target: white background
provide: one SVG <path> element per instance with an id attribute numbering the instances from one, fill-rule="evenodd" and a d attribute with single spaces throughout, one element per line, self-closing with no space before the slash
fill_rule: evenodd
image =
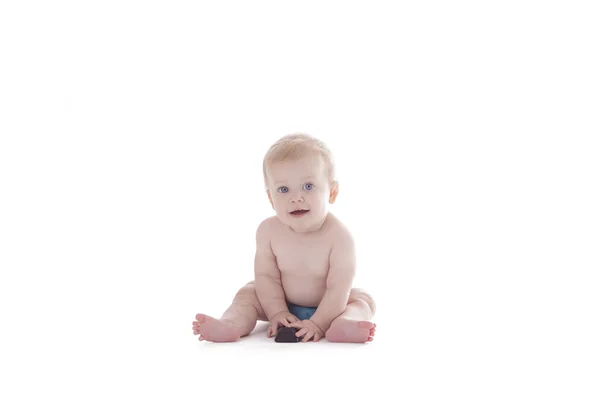
<path id="1" fill-rule="evenodd" d="M 150 1 L 58 2 L 5 1 L 0 4 L 0 352 L 0 398 L 220 398 L 219 391 L 252 398 L 349 398 L 596 399 L 600 396 L 599 297 L 600 193 L 599 189 L 600 15 L 590 1 L 416 2 L 239 2 Z M 368 289 L 378 302 L 376 339 L 368 345 L 318 344 L 281 345 L 265 339 L 263 324 L 251 338 L 227 345 L 197 342 L 190 324 L 198 311 L 219 317 L 239 287 L 251 279 L 255 228 L 272 213 L 262 186 L 261 158 L 275 139 L 292 132 L 306 132 L 327 141 L 337 158 L 342 192 L 332 210 L 352 228 L 358 245 L 359 270 L 356 285 Z"/>

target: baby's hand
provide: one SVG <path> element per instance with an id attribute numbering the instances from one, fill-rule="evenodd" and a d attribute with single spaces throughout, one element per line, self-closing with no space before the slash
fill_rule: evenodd
<path id="1" fill-rule="evenodd" d="M 277 334 L 280 326 L 290 327 L 291 323 L 300 321 L 298 318 L 289 312 L 281 312 L 277 314 L 271 319 L 269 327 L 267 333 L 267 338 Z"/>
<path id="2" fill-rule="evenodd" d="M 307 319 L 290 324 L 290 326 L 300 329 L 296 334 L 297 337 L 305 336 L 304 337 L 301 342 L 306 342 L 312 338 L 315 343 L 325 336 L 323 332 L 312 320 Z"/>

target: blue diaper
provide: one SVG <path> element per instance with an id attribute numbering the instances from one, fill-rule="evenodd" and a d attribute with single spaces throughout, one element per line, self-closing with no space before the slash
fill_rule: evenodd
<path id="1" fill-rule="evenodd" d="M 317 308 L 315 307 L 308 307 L 300 306 L 290 303 L 288 303 L 288 308 L 290 312 L 291 313 L 301 320 L 303 320 L 310 319 L 315 312 Z"/>

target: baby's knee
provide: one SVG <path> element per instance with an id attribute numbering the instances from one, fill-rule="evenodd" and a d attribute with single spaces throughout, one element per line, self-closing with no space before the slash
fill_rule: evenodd
<path id="1" fill-rule="evenodd" d="M 256 297 L 255 286 L 254 281 L 251 281 L 247 283 L 247 284 L 240 288 L 236 294 L 236 297 L 251 298 Z"/>
<path id="2" fill-rule="evenodd" d="M 234 303 L 238 305 L 247 306 L 251 306 L 255 308 L 258 314 L 258 319 L 262 320 L 266 320 L 266 317 L 256 293 L 254 281 L 251 281 L 238 290 L 234 299 Z"/>
<path id="3" fill-rule="evenodd" d="M 373 314 L 375 314 L 376 308 L 376 303 L 373 297 L 366 291 L 362 289 L 358 289 L 354 288 L 351 293 L 350 300 L 359 301 L 361 301 L 367 304 L 371 310 Z"/>

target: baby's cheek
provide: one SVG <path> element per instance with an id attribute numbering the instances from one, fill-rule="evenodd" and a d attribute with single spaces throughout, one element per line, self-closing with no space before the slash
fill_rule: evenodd
<path id="1" fill-rule="evenodd" d="M 275 208 L 278 214 L 284 214 L 286 213 L 286 209 L 285 202 L 280 200 L 281 201 L 276 202 L 275 204 Z"/>

